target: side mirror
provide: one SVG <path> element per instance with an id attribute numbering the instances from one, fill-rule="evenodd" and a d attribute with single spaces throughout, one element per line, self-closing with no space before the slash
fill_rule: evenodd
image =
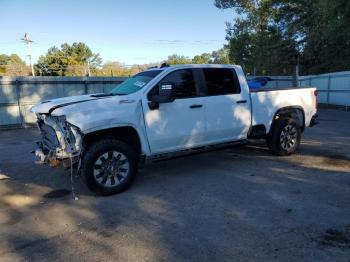
<path id="1" fill-rule="evenodd" d="M 168 82 L 163 82 L 158 85 L 158 91 L 159 95 L 154 96 L 153 95 L 151 100 L 152 102 L 163 103 L 169 103 L 174 101 L 175 99 L 175 87 L 174 83 Z"/>

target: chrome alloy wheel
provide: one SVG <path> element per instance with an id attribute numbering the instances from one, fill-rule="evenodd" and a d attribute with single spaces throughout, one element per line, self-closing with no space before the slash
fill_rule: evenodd
<path id="1" fill-rule="evenodd" d="M 297 141 L 297 131 L 295 126 L 291 125 L 286 125 L 282 131 L 280 135 L 280 144 L 283 149 L 288 151 L 290 150 L 296 145 Z"/>
<path id="2" fill-rule="evenodd" d="M 95 179 L 97 183 L 104 187 L 114 187 L 118 185 L 124 181 L 127 176 L 129 172 L 130 167 L 129 162 L 127 158 L 123 153 L 116 151 L 110 151 L 101 155 L 96 161 L 93 167 L 93 174 Z"/>

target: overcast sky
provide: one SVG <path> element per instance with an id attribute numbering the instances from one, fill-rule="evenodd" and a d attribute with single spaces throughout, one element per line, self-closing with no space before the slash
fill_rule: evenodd
<path id="1" fill-rule="evenodd" d="M 0 53 L 10 54 L 15 53 L 19 54 L 22 58 L 27 60 L 26 56 L 27 52 L 25 46 L 20 40 L 26 31 L 34 42 L 32 46 L 33 58 L 35 62 L 40 55 L 45 54 L 49 47 L 58 46 L 65 42 L 72 43 L 76 41 L 84 42 L 95 52 L 99 53 L 104 61 L 119 61 L 128 64 L 137 64 L 161 61 L 171 54 L 175 53 L 191 57 L 204 52 L 208 52 L 221 48 L 225 41 L 225 22 L 233 20 L 234 15 L 232 10 L 221 11 L 215 7 L 212 0 L 102 0 L 98 1 L 82 0 L 62 0 L 58 1 L 38 0 L 0 0 L 1 19 L 0 38 Z"/>

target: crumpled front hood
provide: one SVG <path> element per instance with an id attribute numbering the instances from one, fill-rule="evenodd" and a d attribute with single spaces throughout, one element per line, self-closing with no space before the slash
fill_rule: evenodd
<path id="1" fill-rule="evenodd" d="M 49 114 L 52 116 L 65 116 L 67 121 L 71 124 L 79 128 L 84 132 L 88 132 L 94 129 L 97 129 L 109 126 L 115 126 L 132 122 L 134 123 L 140 121 L 141 111 L 141 102 L 138 94 L 119 96 L 112 96 L 100 94 L 95 96 L 89 95 L 79 96 L 56 99 L 46 102 L 41 103 L 33 107 L 31 111 L 37 114 Z"/>
<path id="2" fill-rule="evenodd" d="M 101 99 L 101 97 L 93 97 L 92 95 L 82 95 L 80 96 L 74 96 L 55 99 L 49 100 L 44 101 L 36 105 L 31 108 L 31 112 L 35 113 L 36 114 L 49 114 L 55 110 L 55 109 L 66 106 L 78 103 L 86 102 L 92 100 Z"/>

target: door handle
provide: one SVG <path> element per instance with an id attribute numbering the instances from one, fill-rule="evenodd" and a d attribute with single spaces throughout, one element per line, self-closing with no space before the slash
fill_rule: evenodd
<path id="1" fill-rule="evenodd" d="M 238 104 L 247 103 L 247 100 L 240 100 L 235 102 Z"/>
<path id="2" fill-rule="evenodd" d="M 191 105 L 190 108 L 193 109 L 198 108 L 202 108 L 203 106 L 204 105 L 194 104 L 196 105 Z"/>

